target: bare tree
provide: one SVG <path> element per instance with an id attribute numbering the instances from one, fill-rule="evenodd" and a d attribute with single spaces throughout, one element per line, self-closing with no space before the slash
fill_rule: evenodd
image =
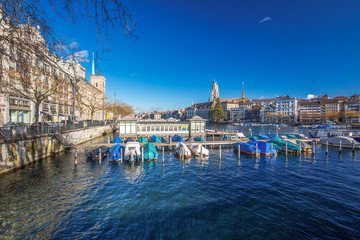
<path id="1" fill-rule="evenodd" d="M 105 104 L 105 111 L 108 113 L 112 113 L 115 118 L 126 116 L 133 114 L 134 114 L 134 111 L 133 106 L 130 105 L 124 102 L 119 102 L 109 99 Z"/>
<path id="2" fill-rule="evenodd" d="M 90 112 L 91 118 L 92 123 L 94 119 L 94 114 L 98 111 L 102 110 L 104 107 L 104 97 L 103 92 L 100 91 L 94 87 L 89 85 L 89 87 L 88 91 L 82 91 L 77 94 L 78 99 L 79 103 L 83 106 L 83 110 L 87 110 Z"/>
<path id="3" fill-rule="evenodd" d="M 27 52 L 21 53 L 23 52 L 18 51 L 16 55 L 17 61 L 13 62 L 13 66 L 11 66 L 6 79 L 3 83 L 3 91 L 10 95 L 15 95 L 21 96 L 33 102 L 35 106 L 35 122 L 39 122 L 40 112 L 40 106 L 44 101 L 48 101 L 52 97 L 62 91 L 61 90 L 62 86 L 64 86 L 64 81 L 56 74 L 52 74 L 49 66 L 45 64 L 43 66 L 39 67 L 34 66 L 33 62 Z"/>
<path id="4" fill-rule="evenodd" d="M 110 51 L 106 43 L 110 40 L 108 37 L 110 31 L 115 31 L 120 30 L 128 37 L 132 39 L 137 39 L 138 35 L 136 33 L 138 29 L 137 25 L 132 16 L 127 6 L 123 0 L 109 0 L 105 1 L 89 0 L 49 0 L 45 1 L 37 0 L 0 0 L 0 24 L 3 25 L 6 23 L 9 34 L 0 35 L 0 43 L 7 42 L 4 46 L 8 46 L 16 37 L 11 32 L 20 26 L 26 24 L 32 26 L 38 26 L 50 52 L 57 53 L 59 45 L 68 45 L 60 36 L 56 34 L 52 25 L 53 19 L 49 18 L 45 6 L 48 2 L 61 19 L 70 22 L 75 23 L 81 19 L 85 18 L 90 21 L 93 21 L 96 27 L 96 39 L 97 43 L 96 62 L 100 58 L 100 54 Z M 5 50 L 0 44 L 0 54 L 6 54 Z M 14 41 L 20 44 L 20 41 Z"/>

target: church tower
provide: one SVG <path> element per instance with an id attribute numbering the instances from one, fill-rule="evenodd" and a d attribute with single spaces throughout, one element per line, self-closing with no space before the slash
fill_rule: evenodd
<path id="1" fill-rule="evenodd" d="M 94 58 L 94 54 L 93 52 L 92 69 L 92 74 L 90 76 L 90 84 L 94 86 L 105 94 L 105 83 L 106 79 L 105 76 L 101 75 L 95 74 L 95 67 Z"/>
<path id="2" fill-rule="evenodd" d="M 216 79 L 214 79 L 212 87 L 211 96 L 211 102 L 214 102 L 218 97 L 219 99 L 219 88 L 217 82 L 214 80 Z"/>

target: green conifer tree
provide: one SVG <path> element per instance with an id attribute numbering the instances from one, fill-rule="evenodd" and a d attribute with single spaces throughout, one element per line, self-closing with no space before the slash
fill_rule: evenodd
<path id="1" fill-rule="evenodd" d="M 219 98 L 216 99 L 216 104 L 214 108 L 210 109 L 209 113 L 209 117 L 211 122 L 219 122 L 223 120 L 227 120 L 227 116 L 224 112 L 221 106 L 221 102 Z"/>

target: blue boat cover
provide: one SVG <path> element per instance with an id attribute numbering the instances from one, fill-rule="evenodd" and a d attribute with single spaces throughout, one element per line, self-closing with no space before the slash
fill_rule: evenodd
<path id="1" fill-rule="evenodd" d="M 121 153 L 123 154 L 125 150 L 125 147 L 119 144 L 116 145 L 111 147 L 109 153 L 109 160 L 111 161 L 115 161 L 120 159 L 121 157 Z"/>
<path id="2" fill-rule="evenodd" d="M 125 140 L 125 143 L 130 142 L 136 142 L 134 140 L 129 137 Z"/>
<path id="3" fill-rule="evenodd" d="M 252 141 L 248 141 L 248 143 L 254 145 L 256 148 L 256 144 L 258 144 L 258 150 L 259 150 L 262 152 L 260 153 L 269 154 L 271 153 L 271 145 L 269 143 L 261 141 L 257 141 L 251 140 Z M 273 153 L 277 153 L 278 151 L 279 150 L 274 147 L 273 148 L 272 154 Z"/>
<path id="4" fill-rule="evenodd" d="M 153 135 L 149 140 L 150 144 L 151 142 L 160 143 L 161 142 L 159 137 L 155 135 Z"/>
<path id="5" fill-rule="evenodd" d="M 270 137 L 269 138 L 269 139 L 276 140 L 280 140 L 281 138 L 277 135 L 271 134 L 266 136 Z"/>
<path id="6" fill-rule="evenodd" d="M 144 159 L 147 160 L 153 160 L 158 158 L 158 153 L 157 153 L 155 145 L 150 143 L 148 143 L 143 146 L 144 150 Z"/>
<path id="7" fill-rule="evenodd" d="M 138 141 L 140 143 L 147 143 L 146 137 L 145 139 L 143 136 L 139 138 Z"/>
<path id="8" fill-rule="evenodd" d="M 115 139 L 114 141 L 113 139 L 113 143 L 123 143 L 123 142 L 119 136 L 118 135 Z"/>
<path id="9" fill-rule="evenodd" d="M 183 137 L 182 137 L 178 135 L 174 135 L 172 139 L 173 142 L 184 142 Z"/>
<path id="10" fill-rule="evenodd" d="M 200 137 L 196 137 L 195 136 L 194 141 L 206 141 L 204 138 Z"/>
<path id="11" fill-rule="evenodd" d="M 256 152 L 256 147 L 255 145 L 243 142 L 236 142 L 238 143 L 233 143 L 234 150 L 235 148 L 237 151 L 240 144 L 240 151 L 246 152 L 248 153 L 255 154 Z M 258 148 L 258 153 L 260 153 L 260 151 Z"/>

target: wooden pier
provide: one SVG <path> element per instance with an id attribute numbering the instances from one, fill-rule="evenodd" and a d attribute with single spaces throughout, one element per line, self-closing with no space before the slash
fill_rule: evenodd
<path id="1" fill-rule="evenodd" d="M 202 141 L 182 142 L 186 145 L 188 145 L 194 143 L 199 143 L 205 146 L 211 146 L 228 145 L 232 146 L 233 143 L 242 142 L 247 142 L 250 140 L 246 139 L 242 139 L 240 140 L 222 140 L 208 141 L 202 142 Z M 98 143 L 100 144 L 96 144 L 86 145 L 86 147 L 93 148 L 101 146 L 111 147 L 112 146 L 119 144 L 126 146 L 126 143 Z M 153 144 L 157 147 L 163 147 L 167 148 L 172 147 L 179 143 L 180 142 L 162 143 L 154 143 L 153 141 L 152 145 Z M 305 138 L 301 139 L 297 139 L 297 140 L 306 142 L 315 141 L 319 141 L 319 139 L 317 138 Z M 139 143 L 141 147 L 148 143 Z M 269 141 L 267 140 L 257 140 L 260 141 Z"/>

